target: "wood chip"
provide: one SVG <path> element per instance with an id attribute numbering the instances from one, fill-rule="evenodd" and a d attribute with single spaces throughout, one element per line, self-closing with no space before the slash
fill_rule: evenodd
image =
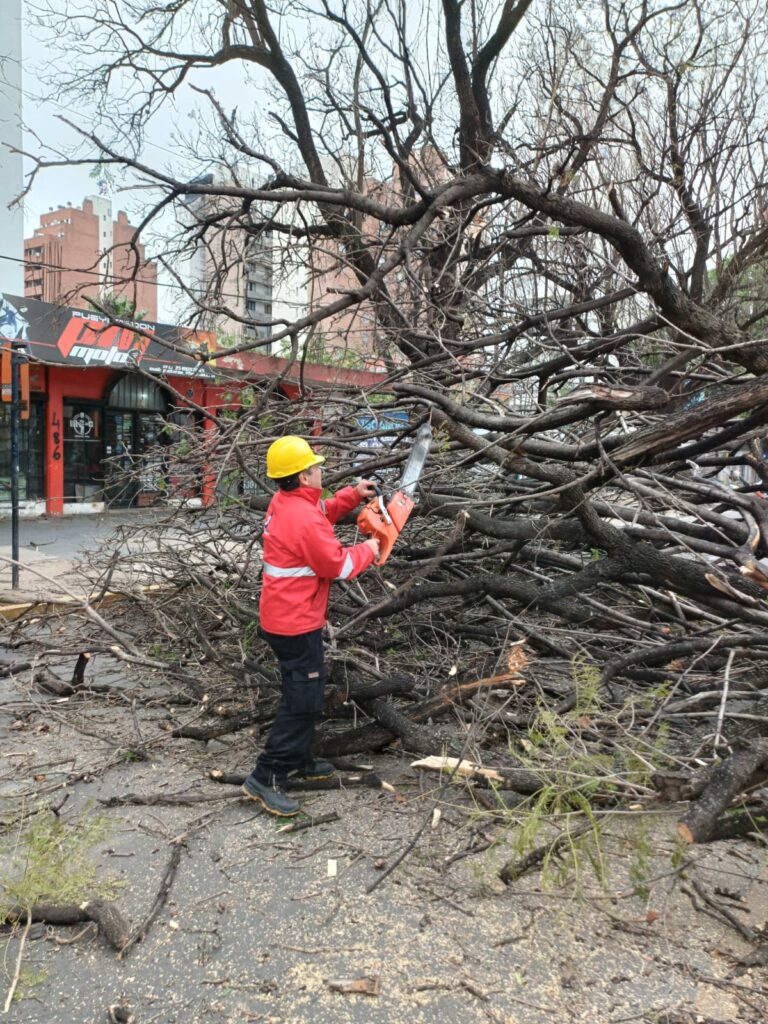
<path id="1" fill-rule="evenodd" d="M 327 980 L 327 985 L 330 990 L 346 994 L 361 994 L 371 996 L 378 996 L 380 992 L 380 976 L 363 976 L 356 978 L 339 978 Z"/>

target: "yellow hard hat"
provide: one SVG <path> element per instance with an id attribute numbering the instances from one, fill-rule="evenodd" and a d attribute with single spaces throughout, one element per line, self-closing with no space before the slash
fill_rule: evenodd
<path id="1" fill-rule="evenodd" d="M 316 454 L 311 448 L 307 441 L 298 436 L 286 435 L 272 443 L 267 452 L 267 476 L 271 479 L 278 479 L 290 476 L 324 462 L 325 458 Z"/>

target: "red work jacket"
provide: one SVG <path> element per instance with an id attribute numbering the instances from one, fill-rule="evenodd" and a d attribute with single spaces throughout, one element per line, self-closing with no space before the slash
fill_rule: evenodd
<path id="1" fill-rule="evenodd" d="M 261 627 L 268 632 L 283 635 L 295 635 L 319 629 L 325 625 L 331 580 L 351 579 L 363 572 L 374 560 L 373 551 L 365 542 L 345 549 L 335 536 L 332 525 L 358 505 L 361 499 L 354 487 L 344 487 L 332 498 L 320 501 L 321 489 L 303 486 L 291 491 L 278 490 L 270 502 L 264 522 L 262 587 L 259 609 Z"/>

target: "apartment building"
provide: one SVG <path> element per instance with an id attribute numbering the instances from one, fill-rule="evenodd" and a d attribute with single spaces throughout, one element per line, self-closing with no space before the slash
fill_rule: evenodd
<path id="1" fill-rule="evenodd" d="M 88 299 L 114 295 L 132 302 L 137 317 L 153 321 L 157 319 L 157 265 L 146 259 L 143 243 L 134 243 L 135 229 L 122 209 L 113 220 L 111 201 L 99 196 L 90 196 L 84 200 L 81 207 L 65 206 L 42 215 L 33 236 L 24 241 L 24 296 L 41 301 L 88 309 Z"/>
<path id="2" fill-rule="evenodd" d="M 241 228 L 233 229 L 221 213 L 229 208 L 229 199 L 189 192 L 182 200 L 177 215 L 181 235 L 178 268 L 185 292 L 176 306 L 177 317 L 197 329 L 216 333 L 220 345 L 234 344 L 267 338 L 280 328 L 274 321 L 292 321 L 306 313 L 308 298 L 308 278 L 301 259 L 281 248 L 281 239 L 271 230 L 249 233 Z M 211 174 L 198 178 L 195 183 L 211 186 L 228 182 Z M 282 346 L 278 343 L 258 348 L 263 355 L 280 354 Z"/>
<path id="3" fill-rule="evenodd" d="M 298 228 L 313 217 L 312 204 L 304 204 L 300 211 L 286 203 L 278 213 L 283 226 L 251 233 L 244 229 L 240 220 L 233 226 L 231 197 L 188 192 L 177 211 L 180 232 L 178 269 L 187 293 L 175 310 L 176 318 L 200 330 L 214 332 L 224 345 L 263 339 L 281 332 L 311 311 L 336 303 L 342 294 L 355 291 L 361 284 L 339 240 L 327 236 L 315 238 L 311 244 L 290 234 L 291 216 Z M 322 319 L 314 331 L 300 333 L 299 342 L 308 341 L 309 361 L 376 371 L 383 366 L 378 335 L 377 313 L 373 303 L 367 301 Z M 384 201 L 391 193 L 392 182 L 365 181 L 365 191 Z M 257 350 L 266 355 L 286 356 L 291 343 L 287 336 Z M 206 174 L 193 183 L 211 187 L 232 185 L 232 176 Z M 328 182 L 337 187 L 345 184 L 341 168 L 333 161 L 325 160 Z M 255 203 L 250 212 L 254 223 L 260 214 L 267 222 L 271 212 L 265 203 L 257 210 Z M 367 217 L 361 229 L 373 238 L 378 226 Z M 250 180 L 241 169 L 236 176 L 241 184 Z M 407 301 L 404 287 L 396 301 Z"/>

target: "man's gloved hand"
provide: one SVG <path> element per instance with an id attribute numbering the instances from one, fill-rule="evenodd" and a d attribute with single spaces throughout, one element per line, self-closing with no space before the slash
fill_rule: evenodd
<path id="1" fill-rule="evenodd" d="M 356 490 L 360 499 L 371 498 L 376 494 L 376 485 L 375 481 L 369 480 L 360 480 L 356 486 Z"/>

